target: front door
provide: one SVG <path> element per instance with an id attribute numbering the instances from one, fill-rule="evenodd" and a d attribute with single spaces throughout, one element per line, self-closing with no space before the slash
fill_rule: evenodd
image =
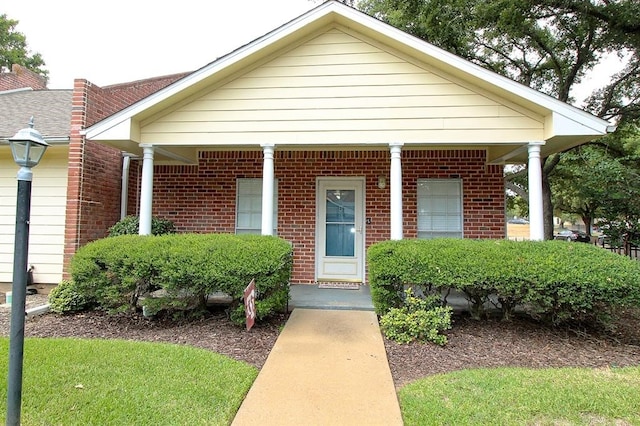
<path id="1" fill-rule="evenodd" d="M 363 231 L 364 215 L 364 180 L 360 178 L 318 178 L 317 185 L 316 253 L 316 276 L 318 281 L 347 281 L 362 282 L 364 273 L 364 235 Z"/>

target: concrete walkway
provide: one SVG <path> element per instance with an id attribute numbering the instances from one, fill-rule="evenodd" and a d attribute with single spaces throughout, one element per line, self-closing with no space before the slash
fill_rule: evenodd
<path id="1" fill-rule="evenodd" d="M 344 310 L 321 310 L 296 308 L 292 313 L 263 367 L 238 412 L 232 424 L 237 426 L 249 425 L 403 425 L 400 410 L 376 315 L 370 311 Z"/>
<path id="2" fill-rule="evenodd" d="M 290 312 L 296 308 L 319 309 L 337 309 L 374 311 L 369 285 L 360 285 L 357 290 L 332 289 L 323 289 L 318 287 L 318 285 L 290 285 L 290 300 L 288 306 Z"/>

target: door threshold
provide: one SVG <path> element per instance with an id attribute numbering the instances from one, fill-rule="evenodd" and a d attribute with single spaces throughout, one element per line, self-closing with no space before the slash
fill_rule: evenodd
<path id="1" fill-rule="evenodd" d="M 352 281 L 338 281 L 334 282 L 330 281 L 322 281 L 318 283 L 318 288 L 323 289 L 337 289 L 354 290 L 358 290 L 361 284 L 360 282 Z"/>

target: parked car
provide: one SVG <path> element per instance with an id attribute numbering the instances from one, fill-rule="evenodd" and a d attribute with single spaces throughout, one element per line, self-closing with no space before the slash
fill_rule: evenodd
<path id="1" fill-rule="evenodd" d="M 563 240 L 571 242 L 581 242 L 590 243 L 591 239 L 589 235 L 584 232 L 576 230 L 562 230 L 555 235 L 553 239 L 559 240 Z"/>
<path id="2" fill-rule="evenodd" d="M 508 219 L 508 223 L 513 224 L 529 224 L 529 221 L 523 218 L 514 218 L 509 220 Z"/>

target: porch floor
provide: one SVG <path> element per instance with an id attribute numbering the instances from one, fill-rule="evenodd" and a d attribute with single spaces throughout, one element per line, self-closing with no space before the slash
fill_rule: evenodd
<path id="1" fill-rule="evenodd" d="M 289 313 L 295 308 L 317 309 L 338 310 L 355 310 L 374 311 L 369 285 L 360 285 L 358 290 L 319 288 L 317 284 L 313 285 L 299 284 L 294 284 L 290 286 L 290 300 L 288 306 Z M 464 295 L 458 292 L 452 291 L 447 294 L 443 294 L 447 301 L 447 305 L 452 307 L 455 312 L 469 311 L 469 304 Z M 484 307 L 489 310 L 494 308 L 492 304 L 488 304 Z"/>
<path id="2" fill-rule="evenodd" d="M 373 311 L 374 309 L 371 297 L 370 288 L 368 285 L 360 285 L 358 290 L 340 289 L 322 289 L 315 285 L 294 284 L 290 286 L 290 300 L 288 306 L 289 311 L 293 311 L 294 308 L 321 309 L 334 310 L 356 310 Z"/>

